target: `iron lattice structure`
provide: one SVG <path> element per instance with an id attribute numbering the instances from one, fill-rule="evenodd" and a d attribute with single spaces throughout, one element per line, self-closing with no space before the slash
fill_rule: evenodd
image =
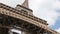
<path id="1" fill-rule="evenodd" d="M 47 23 L 47 21 L 43 20 L 42 19 L 38 18 L 31 14 L 30 13 L 33 11 L 31 9 L 26 8 L 27 7 L 21 6 L 21 5 L 17 5 L 17 7 L 16 8 L 12 8 L 13 7 L 7 6 L 7 5 L 0 3 L 0 32 L 1 34 L 9 34 L 10 32 L 9 31 L 10 29 L 17 29 L 26 32 L 26 34 L 60 34 L 57 32 L 49 28 Z M 20 10 L 17 9 L 18 7 Z M 30 11 L 30 12 L 27 12 L 27 11 Z M 27 10 L 25 11 L 25 10 Z M 20 7 L 20 8 L 19 7 Z M 29 14 L 28 14 L 29 13 Z M 16 34 L 16 33 L 15 33 Z"/>

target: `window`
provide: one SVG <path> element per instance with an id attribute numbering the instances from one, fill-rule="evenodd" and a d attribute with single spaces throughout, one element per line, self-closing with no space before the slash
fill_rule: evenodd
<path id="1" fill-rule="evenodd" d="M 28 14 L 28 12 L 24 10 L 21 10 L 22 13 Z"/>

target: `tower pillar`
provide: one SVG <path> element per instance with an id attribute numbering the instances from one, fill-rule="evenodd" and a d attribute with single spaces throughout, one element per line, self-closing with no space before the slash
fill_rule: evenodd
<path id="1" fill-rule="evenodd" d="M 8 28 L 4 28 L 0 27 L 0 34 L 9 34 L 9 29 Z"/>

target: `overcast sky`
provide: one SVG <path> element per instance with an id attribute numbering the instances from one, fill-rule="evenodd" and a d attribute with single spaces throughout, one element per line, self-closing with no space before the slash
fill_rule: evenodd
<path id="1" fill-rule="evenodd" d="M 55 30 L 59 32 L 60 32 L 60 0 L 29 0 L 29 8 L 33 10 L 33 14 L 36 16 L 45 20 L 48 22 L 49 26 L 50 27 Z M 23 0 L 0 0 L 0 3 L 3 3 L 12 7 L 14 7 L 18 4 L 22 5 L 21 4 L 25 1 Z"/>

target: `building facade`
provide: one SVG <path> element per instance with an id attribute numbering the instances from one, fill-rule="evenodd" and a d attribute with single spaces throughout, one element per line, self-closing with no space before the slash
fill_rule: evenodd
<path id="1" fill-rule="evenodd" d="M 21 5 L 18 4 L 15 8 L 13 8 L 9 6 L 2 3 L 0 3 L 0 34 L 59 34 L 59 33 L 49 28 L 48 25 L 47 21 L 44 20 L 33 15 L 33 11 L 30 9 L 29 8 L 28 4 L 28 0 L 24 0 L 26 1 Z"/>

